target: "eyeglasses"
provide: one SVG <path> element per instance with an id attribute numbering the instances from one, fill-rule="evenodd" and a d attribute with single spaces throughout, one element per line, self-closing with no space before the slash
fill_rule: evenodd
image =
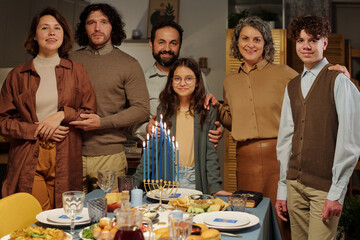
<path id="1" fill-rule="evenodd" d="M 194 81 L 195 79 L 196 81 L 196 78 L 192 76 L 186 76 L 185 75 L 184 80 L 187 85 L 191 85 Z M 182 81 L 182 78 L 177 76 L 176 76 L 172 78 L 173 83 L 178 84 Z"/>

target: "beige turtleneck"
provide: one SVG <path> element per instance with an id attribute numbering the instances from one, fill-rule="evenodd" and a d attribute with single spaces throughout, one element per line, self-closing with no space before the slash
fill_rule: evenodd
<path id="1" fill-rule="evenodd" d="M 36 112 L 39 122 L 45 119 L 49 116 L 57 112 L 58 110 L 58 99 L 57 84 L 55 72 L 55 68 L 60 62 L 60 58 L 57 54 L 55 57 L 47 58 L 42 57 L 38 55 L 34 59 L 33 63 L 36 70 L 40 77 L 40 83 L 38 89 L 36 93 Z"/>

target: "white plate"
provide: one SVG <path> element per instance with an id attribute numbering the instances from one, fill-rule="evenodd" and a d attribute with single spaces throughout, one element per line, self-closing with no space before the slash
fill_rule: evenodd
<path id="1" fill-rule="evenodd" d="M 36 216 L 36 219 L 40 222 L 48 225 L 57 226 L 68 226 L 71 224 L 69 223 L 63 223 L 55 222 L 48 220 L 48 214 L 59 213 L 61 209 L 63 211 L 62 207 L 57 209 L 55 209 L 44 211 L 40 213 Z M 90 223 L 89 217 L 88 216 L 88 212 L 87 208 L 83 208 L 82 214 L 86 214 L 88 219 L 87 221 L 79 222 L 75 224 L 77 225 L 81 225 Z"/>
<path id="2" fill-rule="evenodd" d="M 217 218 L 228 219 L 233 219 L 238 218 L 236 219 L 244 218 L 248 218 L 249 222 L 248 224 L 237 226 L 230 226 L 214 225 L 208 226 L 215 228 L 219 230 L 236 230 L 250 227 L 255 225 L 259 223 L 260 221 L 258 217 L 254 215 L 248 213 L 231 211 L 226 211 L 222 212 L 214 212 L 198 214 L 199 215 L 194 216 L 193 221 L 196 223 L 202 223 L 207 225 L 209 225 L 205 223 L 205 219 Z"/>
<path id="3" fill-rule="evenodd" d="M 9 240 L 10 238 L 10 234 L 9 234 L 5 236 L 0 239 L 1 240 Z M 67 240 L 71 240 L 72 238 L 70 234 L 65 232 L 66 234 L 66 236 L 67 234 L 69 238 L 65 239 Z"/>
<path id="4" fill-rule="evenodd" d="M 219 213 L 219 214 L 207 216 L 203 220 L 206 225 L 209 225 L 215 227 L 227 227 L 231 228 L 238 227 L 246 225 L 250 223 L 250 219 L 246 216 L 240 215 L 242 216 L 238 216 L 231 214 L 230 216 L 227 214 Z"/>
<path id="5" fill-rule="evenodd" d="M 177 199 L 175 198 L 181 197 L 187 195 L 185 196 L 190 196 L 194 194 L 203 194 L 202 192 L 197 190 L 191 189 L 182 188 L 178 188 L 177 192 L 176 192 L 175 196 L 171 197 L 165 196 L 167 197 L 162 197 L 162 201 L 168 201 L 172 199 Z M 153 191 L 148 191 L 146 195 L 148 197 L 155 200 L 159 200 L 160 198 L 158 191 L 159 190 L 151 190 Z"/>
<path id="6" fill-rule="evenodd" d="M 69 224 L 71 223 L 71 219 L 65 213 L 63 208 L 58 208 L 53 211 L 47 214 L 47 220 L 50 222 L 61 223 L 65 224 Z M 84 208 L 80 215 L 78 215 L 75 219 L 75 224 L 79 224 L 80 223 L 90 221 L 88 213 L 87 208 L 85 210 Z"/>

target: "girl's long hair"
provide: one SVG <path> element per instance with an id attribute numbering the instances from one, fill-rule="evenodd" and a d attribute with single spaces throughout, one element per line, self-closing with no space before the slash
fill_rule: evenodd
<path id="1" fill-rule="evenodd" d="M 190 58 L 180 58 L 173 64 L 170 70 L 165 87 L 159 96 L 160 104 L 163 109 L 164 120 L 170 128 L 171 126 L 170 118 L 176 113 L 179 108 L 179 97 L 175 92 L 172 86 L 172 81 L 174 73 L 177 68 L 182 66 L 190 68 L 194 72 L 196 79 L 196 86 L 191 98 L 188 113 L 194 117 L 194 113 L 200 114 L 200 124 L 202 127 L 207 118 L 207 110 L 203 106 L 206 94 L 203 80 L 201 75 L 201 71 L 199 66 L 196 61 Z"/>

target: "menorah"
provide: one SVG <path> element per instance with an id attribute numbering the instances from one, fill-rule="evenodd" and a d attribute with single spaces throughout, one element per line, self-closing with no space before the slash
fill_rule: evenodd
<path id="1" fill-rule="evenodd" d="M 179 180 L 179 151 L 177 141 L 175 147 L 175 139 L 173 135 L 171 142 L 170 129 L 166 129 L 166 123 L 163 123 L 163 117 L 161 114 L 159 126 L 160 134 L 160 139 L 158 139 L 158 122 L 155 122 L 155 127 L 153 127 L 151 137 L 147 133 L 147 142 L 143 141 L 143 177 L 144 189 L 152 195 L 159 195 L 159 205 L 154 209 L 165 212 L 166 208 L 162 203 L 163 196 L 172 197 L 176 194 L 180 183 Z M 177 164 L 177 172 L 175 172 L 175 160 Z M 151 155 L 150 152 L 150 137 L 151 139 Z M 151 166 L 150 163 L 150 155 L 151 157 Z"/>

